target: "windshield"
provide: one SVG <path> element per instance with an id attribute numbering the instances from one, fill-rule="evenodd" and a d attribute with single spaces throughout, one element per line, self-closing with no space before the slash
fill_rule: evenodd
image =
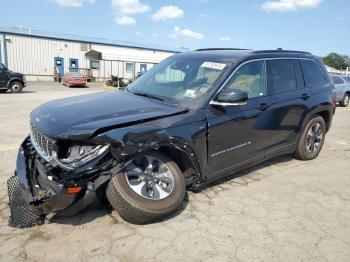
<path id="1" fill-rule="evenodd" d="M 209 61 L 204 58 L 197 58 L 182 56 L 174 56 L 162 62 L 143 75 L 127 88 L 127 91 L 139 95 L 147 96 L 147 97 L 166 101 L 174 104 L 185 105 L 191 103 L 204 97 L 212 88 L 220 76 L 228 66 L 227 64 L 215 61 Z"/>
<path id="2" fill-rule="evenodd" d="M 0 70 L 5 70 L 6 68 L 1 62 L 0 65 Z"/>
<path id="3" fill-rule="evenodd" d="M 78 72 L 70 72 L 66 74 L 68 75 L 66 76 L 77 77 L 82 77 L 82 74 Z"/>

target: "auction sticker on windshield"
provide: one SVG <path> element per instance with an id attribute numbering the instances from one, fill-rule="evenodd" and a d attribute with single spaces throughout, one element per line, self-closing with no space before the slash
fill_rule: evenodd
<path id="1" fill-rule="evenodd" d="M 204 62 L 201 66 L 202 67 L 213 69 L 219 70 L 223 70 L 226 66 L 227 65 L 223 63 L 209 62 L 208 61 Z"/>

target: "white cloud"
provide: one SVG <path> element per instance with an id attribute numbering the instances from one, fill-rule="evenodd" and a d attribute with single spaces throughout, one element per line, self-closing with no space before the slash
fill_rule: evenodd
<path id="1" fill-rule="evenodd" d="M 185 28 L 181 29 L 180 27 L 176 26 L 171 34 L 169 34 L 169 37 L 172 38 L 183 37 L 189 39 L 193 39 L 200 40 L 204 38 L 204 37 L 201 33 L 192 31 L 188 29 Z"/>
<path id="2" fill-rule="evenodd" d="M 123 17 L 118 17 L 114 18 L 114 21 L 119 25 L 128 25 L 126 26 L 134 25 L 136 24 L 136 20 L 134 18 L 126 16 L 121 16 Z"/>
<path id="3" fill-rule="evenodd" d="M 134 14 L 145 13 L 149 11 L 150 11 L 150 7 L 147 5 L 142 3 L 138 0 L 112 0 L 112 8 L 115 13 L 130 14 Z"/>
<path id="4" fill-rule="evenodd" d="M 167 5 L 169 6 L 164 6 L 159 9 L 156 13 L 152 15 L 152 19 L 155 21 L 165 21 L 174 19 L 182 17 L 184 14 L 183 10 L 176 6 L 172 5 Z"/>
<path id="5" fill-rule="evenodd" d="M 129 15 L 145 13 L 150 11 L 151 9 L 148 5 L 144 4 L 138 0 L 112 0 L 111 4 L 113 13 L 116 17 L 114 20 L 118 25 L 135 25 L 137 20 Z"/>
<path id="6" fill-rule="evenodd" d="M 274 12 L 274 11 L 278 12 L 291 11 L 295 11 L 302 8 L 313 8 L 318 6 L 322 1 L 323 0 L 280 0 L 276 1 L 268 1 L 262 4 L 262 9 L 267 11 L 270 12 Z"/>
<path id="7" fill-rule="evenodd" d="M 95 0 L 52 0 L 56 3 L 61 6 L 70 7 L 79 7 L 86 3 L 91 4 L 95 3 Z"/>
<path id="8" fill-rule="evenodd" d="M 231 37 L 227 36 L 223 36 L 225 37 L 220 37 L 219 40 L 222 41 L 231 41 Z"/>

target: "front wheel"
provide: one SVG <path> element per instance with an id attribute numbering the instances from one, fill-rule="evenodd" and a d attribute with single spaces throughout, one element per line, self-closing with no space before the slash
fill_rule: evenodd
<path id="1" fill-rule="evenodd" d="M 125 167 L 125 169 L 112 177 L 108 185 L 106 193 L 108 201 L 123 219 L 135 224 L 143 224 L 158 221 L 167 217 L 175 212 L 179 207 L 184 199 L 186 187 L 183 175 L 177 164 L 167 156 L 157 152 L 152 152 L 140 156 L 136 156 L 130 164 Z"/>
<path id="2" fill-rule="evenodd" d="M 23 84 L 19 82 L 12 82 L 10 85 L 10 89 L 12 93 L 21 93 L 23 89 Z"/>
<path id="3" fill-rule="evenodd" d="M 325 139 L 326 127 L 324 119 L 320 116 L 315 116 L 309 121 L 304 130 L 299 141 L 297 149 L 295 154 L 298 159 L 305 160 L 311 160 L 316 158 L 319 154 L 322 148 Z"/>
<path id="4" fill-rule="evenodd" d="M 346 107 L 349 105 L 350 97 L 350 95 L 349 94 L 345 94 L 343 99 L 340 103 L 341 106 Z"/>

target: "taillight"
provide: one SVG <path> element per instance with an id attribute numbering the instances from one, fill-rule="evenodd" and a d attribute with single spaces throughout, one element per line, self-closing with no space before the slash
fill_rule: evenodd
<path id="1" fill-rule="evenodd" d="M 336 89 L 335 85 L 333 83 L 331 87 L 332 95 L 332 106 L 335 110 L 337 104 Z"/>

